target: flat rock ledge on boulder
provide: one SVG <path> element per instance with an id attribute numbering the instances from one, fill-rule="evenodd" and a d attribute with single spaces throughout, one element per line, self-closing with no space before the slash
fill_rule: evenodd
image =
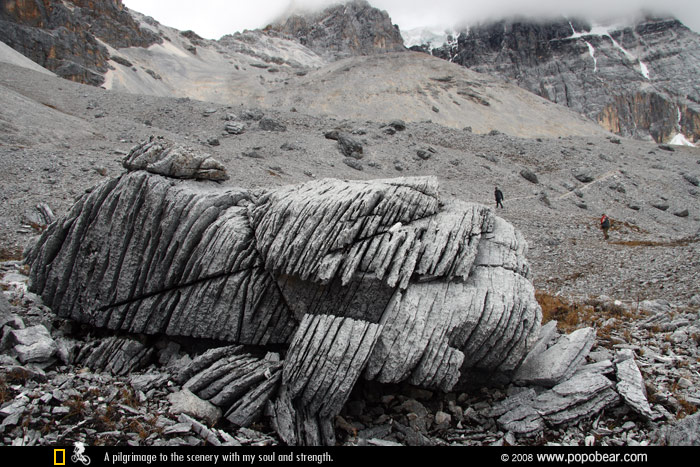
<path id="1" fill-rule="evenodd" d="M 612 381 L 598 373 L 576 373 L 596 334 L 586 329 L 556 339 L 551 326 L 541 328 L 541 310 L 535 299 L 525 255 L 527 245 L 519 232 L 485 206 L 440 198 L 436 178 L 424 177 L 366 181 L 316 180 L 303 184 L 253 192 L 224 186 L 200 176 L 202 167 L 214 165 L 204 156 L 192 171 L 176 169 L 181 153 L 165 142 L 152 139 L 134 148 L 124 162 L 129 172 L 103 183 L 84 195 L 64 217 L 51 224 L 25 257 L 30 267 L 30 288 L 60 317 L 123 333 L 198 338 L 232 344 L 204 352 L 178 375 L 187 394 L 213 405 L 233 424 L 244 426 L 266 412 L 284 443 L 314 445 L 335 443 L 334 422 L 359 378 L 382 383 L 400 383 L 447 391 L 479 374 L 552 387 L 516 409 L 530 411 L 522 415 L 504 411 L 498 423 L 558 424 L 595 414 L 619 400 Z M 81 359 L 118 372 L 138 367 L 147 350 L 134 341 L 114 338 Z M 119 357 L 100 358 L 113 349 Z M 266 353 L 272 344 L 282 355 Z"/>

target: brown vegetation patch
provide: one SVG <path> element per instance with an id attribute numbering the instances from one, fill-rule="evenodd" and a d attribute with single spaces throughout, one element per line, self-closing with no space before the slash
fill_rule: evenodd
<path id="1" fill-rule="evenodd" d="M 625 221 L 621 221 L 614 219 L 610 218 L 611 224 L 610 231 L 619 231 L 625 228 L 632 231 L 639 233 L 648 233 L 648 231 L 642 229 L 638 226 Z"/>
<path id="2" fill-rule="evenodd" d="M 700 242 L 700 237 L 686 237 L 686 238 L 674 240 L 666 241 L 631 240 L 627 241 L 611 241 L 608 243 L 612 244 L 633 247 L 681 247 Z"/>
<path id="3" fill-rule="evenodd" d="M 564 297 L 553 295 L 545 290 L 537 290 L 534 295 L 542 310 L 543 324 L 553 320 L 557 320 L 557 327 L 563 332 L 569 333 L 582 327 L 593 327 L 598 329 L 599 336 L 605 338 L 612 330 L 602 324 L 611 318 L 620 319 L 632 319 L 637 318 L 635 312 L 613 302 L 599 300 L 594 298 L 588 299 L 583 302 L 575 302 Z"/>
<path id="4" fill-rule="evenodd" d="M 578 328 L 580 324 L 591 319 L 590 315 L 593 309 L 582 304 L 574 303 L 562 297 L 553 295 L 545 291 L 539 290 L 535 294 L 536 299 L 542 308 L 543 324 L 553 320 L 557 320 L 557 327 L 564 332 L 570 332 Z"/>
<path id="5" fill-rule="evenodd" d="M 0 247 L 0 261 L 11 261 L 13 260 L 18 261 L 22 259 L 23 252 L 21 248 L 17 247 Z"/>
<path id="6" fill-rule="evenodd" d="M 4 403 L 9 401 L 12 399 L 12 395 L 4 378 L 0 376 L 0 404 L 4 404 Z"/>

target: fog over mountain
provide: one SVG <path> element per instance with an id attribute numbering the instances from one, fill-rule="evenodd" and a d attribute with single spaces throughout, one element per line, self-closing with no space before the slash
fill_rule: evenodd
<path id="1" fill-rule="evenodd" d="M 615 2 L 592 0 L 587 2 L 548 0 L 496 0 L 488 2 L 463 2 L 456 0 L 437 0 L 430 2 L 422 0 L 373 0 L 372 6 L 387 11 L 395 23 L 403 30 L 421 27 L 436 29 L 447 28 L 515 15 L 528 15 L 540 17 L 552 17 L 561 15 L 582 16 L 597 20 L 611 17 L 634 16 L 641 10 L 673 15 L 693 30 L 700 31 L 700 8 L 694 0 L 622 0 Z M 197 8 L 193 10 L 190 3 L 183 0 L 173 0 L 166 2 L 151 0 L 125 0 L 124 4 L 129 8 L 154 17 L 161 23 L 183 30 L 192 29 L 205 38 L 217 39 L 224 35 L 243 30 L 260 28 L 288 13 L 314 11 L 342 2 L 335 0 L 270 0 L 260 3 L 232 2 L 221 0 L 204 0 L 197 3 Z"/>

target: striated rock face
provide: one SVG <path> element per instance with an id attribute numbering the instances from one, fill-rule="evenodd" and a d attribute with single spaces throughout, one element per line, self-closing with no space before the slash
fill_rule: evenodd
<path id="1" fill-rule="evenodd" d="M 2 2 L 0 6 L 0 40 L 37 63 L 65 78 L 88 84 L 99 85 L 105 81 L 101 75 L 107 71 L 110 54 L 100 40 L 116 48 L 131 47 L 146 47 L 163 41 L 158 35 L 146 29 L 142 29 L 123 6 L 121 0 L 76 0 L 70 1 L 48 0 L 17 0 Z"/>
<path id="2" fill-rule="evenodd" d="M 525 256 L 526 245 L 520 233 L 485 206 L 440 198 L 436 178 L 427 177 L 366 181 L 321 180 L 257 192 L 222 187 L 213 182 L 175 179 L 181 172 L 135 170 L 101 184 L 80 199 L 65 217 L 50 225 L 26 258 L 31 267 L 31 288 L 60 316 L 118 331 L 193 337 L 258 346 L 278 343 L 287 350 L 280 367 L 236 351 L 207 357 L 180 378 L 206 399 L 226 402 L 230 420 L 247 420 L 261 408 L 255 397 L 268 398 L 278 432 L 289 444 L 326 444 L 334 442 L 333 419 L 343 406 L 359 377 L 386 383 L 406 381 L 423 387 L 450 390 L 467 370 L 512 375 L 540 336 L 541 311 L 535 299 Z M 251 363 L 235 371 L 252 382 L 215 382 L 210 372 L 197 376 L 206 367 L 238 368 L 242 357 Z M 150 165 L 159 165 L 158 154 L 168 161 L 168 151 L 151 151 Z M 125 161 L 133 161 L 152 141 L 134 148 Z M 191 378 L 207 378 L 208 383 L 196 384 Z"/>
<path id="3" fill-rule="evenodd" d="M 134 148 L 123 162 L 124 167 L 130 170 L 145 170 L 152 173 L 164 175 L 176 178 L 223 181 L 229 178 L 223 165 L 218 161 L 207 155 L 198 153 L 191 149 L 174 145 L 164 140 L 151 138 L 148 142 L 143 143 Z"/>
<path id="4" fill-rule="evenodd" d="M 700 140 L 700 80 L 700 37 L 675 19 L 648 17 L 630 26 L 596 25 L 584 20 L 554 20 L 546 22 L 524 19 L 497 22 L 476 26 L 460 34 L 456 42 L 433 50 L 433 54 L 481 72 L 497 74 L 540 96 L 569 107 L 597 121 L 606 128 L 621 135 L 653 139 L 658 142 L 668 142 L 680 134 L 692 141 Z"/>
<path id="5" fill-rule="evenodd" d="M 309 15 L 292 15 L 282 22 L 270 25 L 264 30 L 269 34 L 283 34 L 299 42 L 320 55 L 335 58 L 341 58 L 358 55 L 367 55 L 405 50 L 402 38 L 397 26 L 392 25 L 389 15 L 384 11 L 374 8 L 366 0 L 356 0 L 330 7 L 317 14 Z"/>

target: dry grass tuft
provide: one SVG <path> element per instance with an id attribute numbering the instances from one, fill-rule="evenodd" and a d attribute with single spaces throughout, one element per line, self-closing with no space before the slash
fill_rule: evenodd
<path id="1" fill-rule="evenodd" d="M 12 396 L 4 377 L 0 377 L 0 404 L 4 404 L 5 402 L 9 402 L 12 398 Z"/>
<path id="2" fill-rule="evenodd" d="M 120 391 L 120 397 L 123 403 L 128 406 L 133 408 L 137 408 L 141 405 L 135 393 L 131 388 L 122 388 Z"/>
<path id="3" fill-rule="evenodd" d="M 681 239 L 666 241 L 631 240 L 626 241 L 620 240 L 607 242 L 609 243 L 617 245 L 633 247 L 681 247 L 700 242 L 700 238 L 696 237 L 687 237 Z"/>
<path id="4" fill-rule="evenodd" d="M 535 294 L 536 299 L 542 308 L 543 324 L 553 320 L 557 320 L 557 327 L 561 330 L 568 333 L 576 329 L 582 324 L 591 319 L 590 315 L 592 311 L 591 307 L 581 304 L 573 303 L 561 297 L 552 295 L 546 291 L 538 290 Z"/>
<path id="5" fill-rule="evenodd" d="M 0 247 L 0 261 L 18 261 L 22 260 L 23 256 L 23 250 L 18 247 Z"/>
<path id="6" fill-rule="evenodd" d="M 81 419 L 83 418 L 87 409 L 87 404 L 82 397 L 78 396 L 72 396 L 62 404 L 70 409 L 68 415 L 67 413 L 66 418 L 73 418 L 73 417 Z"/>
<path id="7" fill-rule="evenodd" d="M 618 319 L 634 319 L 639 318 L 633 311 L 612 302 L 595 299 L 589 299 L 584 302 L 575 302 L 562 297 L 553 295 L 543 290 L 536 290 L 535 297 L 542 309 L 543 324 L 554 319 L 558 322 L 557 327 L 563 332 L 569 333 L 581 327 L 597 327 L 600 338 L 608 336 L 613 329 L 608 325 L 603 324 L 611 318 Z"/>

